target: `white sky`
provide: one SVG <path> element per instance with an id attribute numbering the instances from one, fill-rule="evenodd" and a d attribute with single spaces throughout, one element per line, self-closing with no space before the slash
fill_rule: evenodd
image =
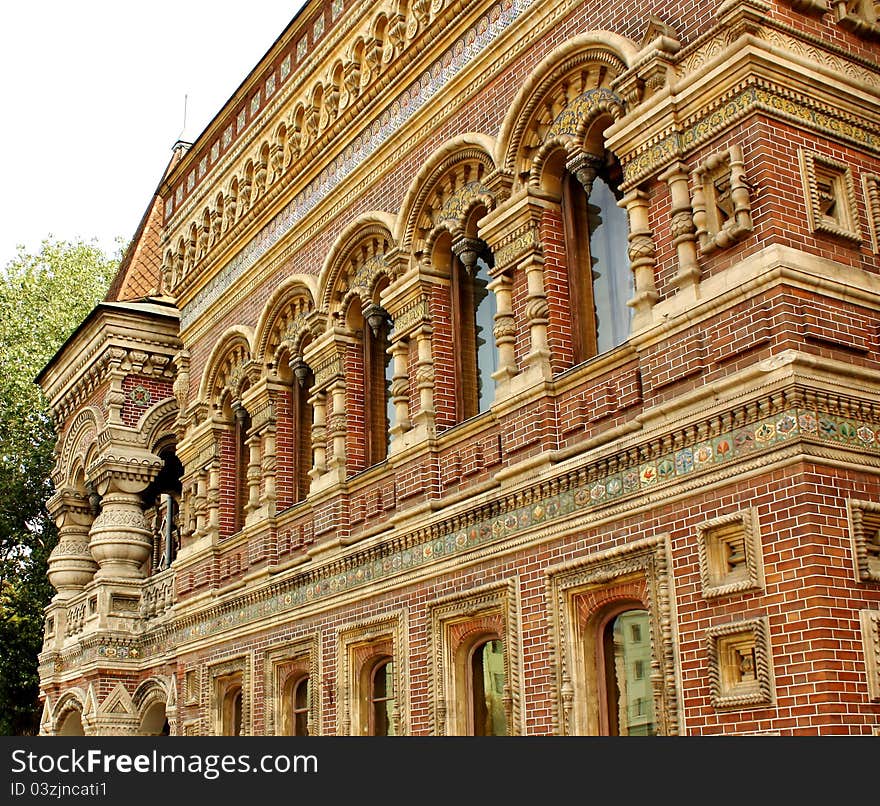
<path id="1" fill-rule="evenodd" d="M 115 253 L 117 236 L 130 241 L 169 161 L 176 139 L 195 140 L 300 9 L 304 0 L 248 0 L 245 4 L 219 0 L 149 0 L 143 4 L 118 0 L 5 0 L 0 9 L 0 214 L 0 268 L 14 257 L 18 243 L 35 253 L 43 239 L 51 235 L 59 239 L 95 239 L 110 254 Z M 186 97 L 186 126 L 183 130 Z"/>

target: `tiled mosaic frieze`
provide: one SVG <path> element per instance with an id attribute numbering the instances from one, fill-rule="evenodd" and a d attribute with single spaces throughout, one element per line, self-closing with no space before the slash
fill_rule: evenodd
<path id="1" fill-rule="evenodd" d="M 226 291 L 228 287 L 326 198 L 332 194 L 350 175 L 367 162 L 378 149 L 413 117 L 431 103 L 436 96 L 477 57 L 491 48 L 495 42 L 537 0 L 502 0 L 478 23 L 466 32 L 445 55 L 436 61 L 364 132 L 312 182 L 284 207 L 236 256 L 232 261 L 185 305 L 181 312 L 181 329 L 185 330 Z"/>
<path id="2" fill-rule="evenodd" d="M 268 594 L 221 613 L 212 613 L 193 623 L 181 623 L 174 631 L 174 644 L 191 641 L 271 617 L 443 560 L 453 559 L 475 549 L 516 536 L 530 529 L 554 525 L 630 496 L 636 496 L 710 470 L 759 455 L 803 438 L 880 453 L 880 428 L 851 419 L 806 408 L 793 408 L 720 434 L 697 444 L 668 452 L 655 459 L 588 481 L 579 481 L 589 473 L 582 470 L 568 487 L 560 480 L 559 491 L 459 528 L 452 526 L 418 542 L 399 539 L 368 554 L 349 558 L 345 569 L 314 574 L 273 589 Z"/>

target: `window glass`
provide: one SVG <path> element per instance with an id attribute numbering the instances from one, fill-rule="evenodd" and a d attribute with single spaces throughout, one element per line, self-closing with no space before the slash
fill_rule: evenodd
<path id="1" fill-rule="evenodd" d="M 300 736 L 308 736 L 308 714 L 309 692 L 309 677 L 304 677 L 295 684 L 293 692 L 293 735 Z"/>
<path id="2" fill-rule="evenodd" d="M 497 354 L 493 332 L 494 320 L 497 310 L 495 294 L 487 288 L 491 278 L 489 274 L 489 265 L 485 259 L 481 257 L 477 259 L 477 272 L 474 278 L 475 337 L 476 343 L 478 412 L 488 411 L 494 400 L 495 384 L 492 374 L 497 370 Z"/>
<path id="3" fill-rule="evenodd" d="M 617 200 L 610 186 L 602 176 L 596 176 L 589 199 L 590 243 L 593 275 L 593 295 L 596 319 L 597 339 L 597 350 L 600 355 L 627 340 L 629 334 L 632 309 L 625 304 L 632 295 L 632 274 L 629 266 L 628 251 L 628 221 L 626 211 L 617 205 Z"/>
<path id="4" fill-rule="evenodd" d="M 479 736 L 501 736 L 507 734 L 507 723 L 503 700 L 505 680 L 503 643 L 499 640 L 491 640 L 476 648 L 472 656 L 472 664 L 473 734 Z"/>
<path id="5" fill-rule="evenodd" d="M 622 613 L 608 623 L 604 635 L 605 671 L 609 734 L 614 735 L 656 735 L 652 683 L 648 672 L 651 662 L 651 649 L 650 642 L 642 638 L 649 635 L 649 612 L 644 610 L 632 610 Z"/>
<path id="6" fill-rule="evenodd" d="M 372 707 L 372 726 L 371 734 L 375 736 L 390 736 L 396 734 L 396 700 L 394 694 L 393 667 L 392 661 L 388 660 L 378 664 L 373 672 L 371 701 Z"/>

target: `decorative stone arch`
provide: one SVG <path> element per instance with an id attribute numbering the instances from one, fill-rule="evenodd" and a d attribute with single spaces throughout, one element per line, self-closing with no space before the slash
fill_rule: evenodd
<path id="1" fill-rule="evenodd" d="M 265 192 L 268 181 L 268 174 L 271 150 L 271 144 L 269 140 L 264 140 L 259 147 L 255 161 L 255 198 L 259 197 Z"/>
<path id="2" fill-rule="evenodd" d="M 92 727 L 91 721 L 87 715 L 86 701 L 88 696 L 85 691 L 77 686 L 66 690 L 55 705 L 53 712 L 54 720 L 52 728 L 52 735 L 90 735 Z M 70 719 L 76 720 L 77 716 L 79 721 L 79 728 Z"/>
<path id="3" fill-rule="evenodd" d="M 237 210 L 238 206 L 239 186 L 239 178 L 235 175 L 230 179 L 228 187 L 225 193 L 224 210 L 224 218 L 223 231 L 227 231 L 235 225 L 238 215 Z"/>
<path id="4" fill-rule="evenodd" d="M 98 407 L 90 406 L 81 410 L 74 418 L 65 432 L 55 474 L 56 487 L 65 486 L 72 484 L 77 468 L 86 468 L 93 458 L 94 448 L 98 434 L 103 431 L 105 424 L 104 416 Z"/>
<path id="5" fill-rule="evenodd" d="M 222 233 L 225 217 L 225 198 L 224 193 L 221 191 L 216 195 L 211 215 L 212 237 L 212 243 L 218 243 Z"/>
<path id="6" fill-rule="evenodd" d="M 178 275 L 179 273 L 176 268 L 176 258 L 174 250 L 169 248 L 165 251 L 161 268 L 161 276 L 163 284 L 163 291 L 170 294 L 171 291 L 177 283 L 179 279 Z"/>
<path id="7" fill-rule="evenodd" d="M 443 230 L 451 232 L 464 221 L 475 206 L 482 204 L 488 209 L 493 209 L 498 200 L 483 180 L 495 172 L 495 141 L 487 135 L 471 132 L 451 140 L 433 154 L 415 177 L 404 200 L 399 221 L 401 229 L 396 235 L 402 250 L 413 255 L 417 261 L 429 255 L 434 242 Z"/>
<path id="8" fill-rule="evenodd" d="M 289 163 L 287 150 L 288 140 L 288 126 L 286 122 L 282 121 L 275 129 L 272 137 L 272 141 L 270 149 L 270 162 L 271 170 L 269 182 L 273 183 L 280 178 Z"/>
<path id="9" fill-rule="evenodd" d="M 152 450 L 154 446 L 165 438 L 175 433 L 175 424 L 179 411 L 178 402 L 173 396 L 160 401 L 144 412 L 136 426 L 136 430 L 144 445 L 148 450 Z"/>
<path id="10" fill-rule="evenodd" d="M 319 310 L 330 315 L 343 311 L 354 295 L 358 296 L 366 304 L 376 285 L 383 276 L 392 279 L 386 257 L 396 244 L 393 235 L 397 222 L 393 215 L 380 211 L 372 211 L 361 216 L 345 228 L 336 239 L 327 256 L 319 278 L 318 287 Z"/>
<path id="11" fill-rule="evenodd" d="M 163 679 L 154 677 L 143 681 L 136 689 L 132 697 L 132 701 L 136 710 L 137 716 L 138 734 L 143 735 L 163 735 L 163 722 L 169 720 L 169 711 L 173 710 L 174 698 L 170 693 L 167 682 Z"/>
<path id="12" fill-rule="evenodd" d="M 305 104 L 300 100 L 294 107 L 289 117 L 288 142 L 289 155 L 286 165 L 290 165 L 301 154 L 305 113 Z"/>
<path id="13" fill-rule="evenodd" d="M 613 81 L 630 67 L 639 48 L 628 39 L 608 31 L 596 31 L 570 40 L 548 55 L 533 72 L 531 77 L 521 89 L 505 117 L 498 139 L 497 159 L 505 173 L 514 177 L 514 183 L 533 183 L 533 169 L 548 152 L 544 143 L 564 144 L 571 152 L 581 148 L 595 119 L 606 114 L 616 119 L 625 112 L 625 101 L 612 90 Z"/>
<path id="14" fill-rule="evenodd" d="M 310 90 L 308 94 L 305 112 L 305 122 L 307 142 L 311 144 L 317 137 L 325 124 L 323 117 L 325 113 L 324 106 L 324 88 L 323 83 L 319 81 Z"/>
<path id="15" fill-rule="evenodd" d="M 388 14 L 381 10 L 375 17 L 370 27 L 370 31 L 374 39 L 375 39 L 384 44 L 387 34 L 387 30 L 389 23 Z"/>
<path id="16" fill-rule="evenodd" d="M 343 91 L 343 83 L 344 67 L 341 59 L 337 59 L 327 73 L 325 101 L 325 106 L 327 125 L 338 116 L 341 106 Z"/>
<path id="17" fill-rule="evenodd" d="M 284 347 L 292 354 L 299 351 L 301 340 L 310 331 L 312 315 L 315 309 L 315 299 L 314 279 L 310 277 L 296 277 L 288 280 L 273 292 L 263 309 L 255 332 L 254 347 L 254 360 L 261 365 L 277 361 L 279 351 Z"/>
<path id="18" fill-rule="evenodd" d="M 247 326 L 237 325 L 229 328 L 220 338 L 212 351 L 205 368 L 199 390 L 198 401 L 218 403 L 227 391 L 234 399 L 239 397 L 250 367 L 254 337 L 253 329 Z"/>

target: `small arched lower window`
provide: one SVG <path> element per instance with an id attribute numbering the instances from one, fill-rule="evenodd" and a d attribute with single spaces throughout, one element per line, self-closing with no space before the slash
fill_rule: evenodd
<path id="1" fill-rule="evenodd" d="M 620 613 L 606 621 L 602 627 L 601 642 L 602 677 L 604 682 L 603 733 L 614 736 L 637 735 L 656 735 L 657 729 L 655 719 L 653 689 L 651 678 L 651 664 L 652 654 L 650 634 L 650 615 L 647 610 L 631 609 Z"/>
<path id="2" fill-rule="evenodd" d="M 396 734 L 396 701 L 393 674 L 393 661 L 389 658 L 385 658 L 376 663 L 372 670 L 370 682 L 369 734 L 373 736 L 390 736 Z"/>
<path id="3" fill-rule="evenodd" d="M 243 697 L 241 686 L 235 686 L 228 689 L 224 695 L 222 716 L 223 720 L 223 735 L 240 736 L 242 729 L 242 719 Z"/>
<path id="4" fill-rule="evenodd" d="M 294 684 L 291 691 L 291 719 L 292 735 L 297 736 L 308 736 L 309 694 L 309 677 L 305 676 L 297 680 Z"/>
<path id="5" fill-rule="evenodd" d="M 505 684 L 504 653 L 503 642 L 497 639 L 491 639 L 475 646 L 471 653 L 469 681 L 470 705 L 470 734 L 477 736 L 507 736 L 507 719 L 503 701 Z"/>

